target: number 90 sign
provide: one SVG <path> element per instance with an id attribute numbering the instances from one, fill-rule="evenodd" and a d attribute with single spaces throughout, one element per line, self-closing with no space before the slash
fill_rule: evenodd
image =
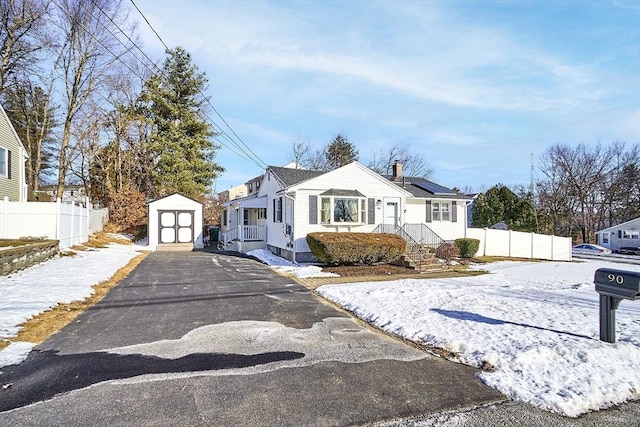
<path id="1" fill-rule="evenodd" d="M 624 276 L 620 275 L 612 274 L 614 273 L 609 273 L 607 276 L 609 282 L 611 283 L 615 283 L 621 285 L 624 283 Z"/>

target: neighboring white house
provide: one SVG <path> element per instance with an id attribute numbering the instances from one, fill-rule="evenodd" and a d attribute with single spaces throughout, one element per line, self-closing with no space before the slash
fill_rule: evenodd
<path id="1" fill-rule="evenodd" d="M 23 145 L 5 111 L 0 104 L 0 201 L 6 197 L 13 202 L 20 202 L 27 201 L 27 188 L 26 181 L 25 162 L 27 158 L 27 153 Z"/>
<path id="2" fill-rule="evenodd" d="M 595 233 L 597 237 L 597 243 L 600 245 L 610 249 L 616 251 L 621 247 L 640 247 L 640 217 L 627 222 L 601 230 Z"/>
<path id="3" fill-rule="evenodd" d="M 148 203 L 148 229 L 149 249 L 154 250 L 191 250 L 204 247 L 203 236 L 203 204 L 180 194 L 176 193 Z"/>
<path id="4" fill-rule="evenodd" d="M 424 179 L 401 176 L 401 167 L 394 168 L 394 175 L 385 178 L 356 161 L 340 168 L 327 172 L 311 171 L 289 167 L 268 167 L 262 178 L 259 190 L 247 197 L 231 200 L 223 204 L 221 231 L 225 248 L 245 252 L 258 248 L 268 248 L 276 255 L 298 262 L 312 261 L 313 257 L 305 240 L 309 232 L 365 232 L 382 231 L 395 232 L 401 227 L 418 242 L 427 243 L 436 237 L 439 241 L 464 237 L 466 226 L 466 204 L 468 197 Z"/>

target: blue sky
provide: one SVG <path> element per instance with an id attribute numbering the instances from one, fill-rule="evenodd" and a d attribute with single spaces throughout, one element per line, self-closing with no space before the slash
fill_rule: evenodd
<path id="1" fill-rule="evenodd" d="M 513 185 L 530 183 L 531 152 L 535 162 L 552 145 L 622 141 L 632 144 L 640 144 L 640 0 L 547 1 L 367 1 L 363 0 L 321 1 L 182 1 L 134 0 L 167 45 L 186 47 L 201 70 L 208 74 L 210 100 L 229 125 L 265 164 L 282 166 L 290 160 L 292 140 L 306 140 L 320 149 L 340 132 L 359 149 L 361 163 L 367 165 L 374 153 L 402 143 L 422 154 L 434 171 L 433 179 L 444 186 L 482 190 L 498 183 Z M 216 182 L 215 191 L 222 191 L 262 173 L 261 167 L 223 147 L 215 159 L 227 170 Z M 131 17 L 140 21 L 139 29 L 145 51 L 162 61 L 163 46 L 132 7 Z"/>

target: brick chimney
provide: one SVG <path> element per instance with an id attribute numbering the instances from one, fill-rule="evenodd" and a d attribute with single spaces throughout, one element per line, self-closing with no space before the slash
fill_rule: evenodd
<path id="1" fill-rule="evenodd" d="M 403 175 L 402 164 L 399 160 L 396 160 L 392 167 L 392 176 L 394 179 L 397 178 L 401 177 Z"/>

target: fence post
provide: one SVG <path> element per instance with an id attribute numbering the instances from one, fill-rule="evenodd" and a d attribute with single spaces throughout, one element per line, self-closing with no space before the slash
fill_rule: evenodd
<path id="1" fill-rule="evenodd" d="M 60 243 L 61 241 L 61 200 L 60 198 L 56 198 L 56 238 Z"/>
<path id="2" fill-rule="evenodd" d="M 3 199 L 3 217 L 2 238 L 6 238 L 8 233 L 8 219 L 9 199 L 6 195 Z"/>
<path id="3" fill-rule="evenodd" d="M 86 231 L 87 239 L 89 239 L 90 229 L 90 223 L 92 207 L 91 203 L 88 196 L 85 196 L 86 216 L 86 228 L 85 226 Z"/>

